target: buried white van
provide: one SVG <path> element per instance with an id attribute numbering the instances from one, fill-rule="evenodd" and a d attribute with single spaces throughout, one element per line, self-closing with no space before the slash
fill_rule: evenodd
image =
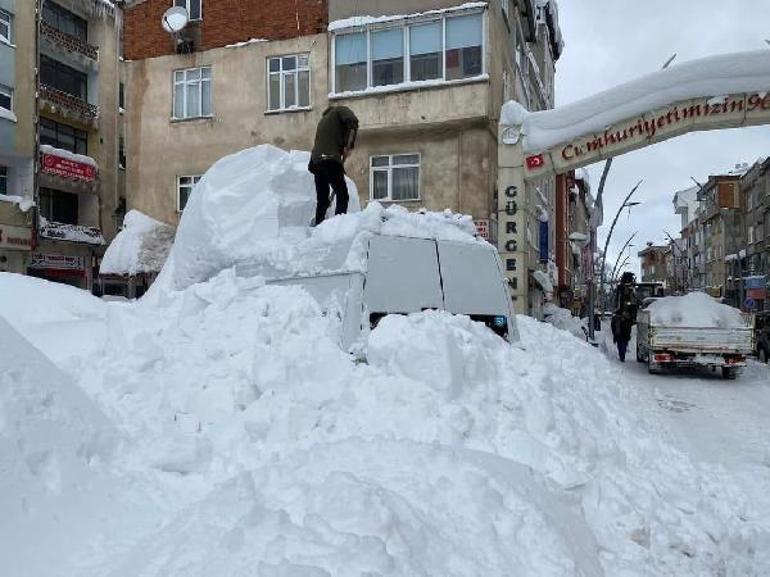
<path id="1" fill-rule="evenodd" d="M 318 302 L 325 314 L 337 314 L 342 322 L 341 345 L 347 351 L 385 315 L 413 313 L 431 309 L 466 315 L 483 324 L 510 343 L 519 339 L 507 284 L 497 252 L 492 245 L 480 240 L 473 242 L 409 237 L 369 233 L 352 241 L 333 243 L 326 246 L 318 272 L 283 275 L 263 263 L 242 263 L 236 266 L 238 276 L 263 276 L 268 284 L 301 286 Z M 352 252 L 357 258 L 348 258 Z"/>

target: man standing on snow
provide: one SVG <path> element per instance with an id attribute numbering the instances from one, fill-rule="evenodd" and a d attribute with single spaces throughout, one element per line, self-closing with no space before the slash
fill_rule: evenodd
<path id="1" fill-rule="evenodd" d="M 349 194 L 345 179 L 344 162 L 350 154 L 355 145 L 359 123 L 358 118 L 350 109 L 344 106 L 330 106 L 324 112 L 318 124 L 314 145 L 308 169 L 314 176 L 317 196 L 317 204 L 314 225 L 321 224 L 330 205 L 330 186 L 336 198 L 335 214 L 345 214 L 348 208 Z"/>

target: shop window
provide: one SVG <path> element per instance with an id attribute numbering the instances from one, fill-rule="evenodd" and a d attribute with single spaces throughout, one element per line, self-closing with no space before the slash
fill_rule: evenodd
<path id="1" fill-rule="evenodd" d="M 39 209 L 42 216 L 51 221 L 60 223 L 78 225 L 78 218 L 79 202 L 78 195 L 48 188 L 41 188 L 39 194 Z"/>
<path id="2" fill-rule="evenodd" d="M 483 26 L 481 14 L 448 18 L 446 22 L 446 78 L 450 80 L 473 77 L 482 74 L 482 48 Z"/>
<path id="3" fill-rule="evenodd" d="M 56 122 L 47 118 L 41 117 L 39 122 L 40 130 L 40 143 L 44 145 L 48 145 L 78 154 L 87 155 L 88 148 L 87 145 L 88 136 L 87 132 L 75 128 L 68 125 Z"/>
<path id="4" fill-rule="evenodd" d="M 403 34 L 403 28 L 394 28 L 372 32 L 371 37 L 372 69 L 372 86 L 381 86 L 399 84 L 404 81 Z"/>
<path id="5" fill-rule="evenodd" d="M 411 80 L 416 81 L 435 80 L 443 77 L 443 37 L 441 21 L 426 24 L 410 26 L 409 33 Z"/>
<path id="6" fill-rule="evenodd" d="M 362 32 L 335 36 L 335 50 L 336 66 L 335 89 L 339 92 L 362 90 L 367 87 L 367 35 Z"/>
<path id="7" fill-rule="evenodd" d="M 0 41 L 8 44 L 12 44 L 11 32 L 12 34 L 12 18 L 11 14 L 3 10 L 0 10 Z"/>
<path id="8" fill-rule="evenodd" d="M 212 113 L 211 67 L 206 67 L 174 71 L 174 92 L 173 115 L 174 119 L 182 119 L 204 117 L 210 117 Z"/>
<path id="9" fill-rule="evenodd" d="M 4 166 L 0 166 L 0 195 L 8 195 L 8 168 Z"/>
<path id="10" fill-rule="evenodd" d="M 87 75 L 67 65 L 46 56 L 41 56 L 40 63 L 40 75 L 41 83 L 86 101 L 88 97 L 88 86 Z"/>
<path id="11" fill-rule="evenodd" d="M 177 179 L 177 211 L 181 213 L 184 209 L 195 186 L 200 180 L 202 176 L 179 176 Z"/>
<path id="12" fill-rule="evenodd" d="M 59 31 L 79 39 L 86 43 L 88 39 L 88 28 L 87 21 L 68 10 L 50 1 L 43 2 L 43 10 L 42 15 L 43 21 Z"/>
<path id="13" fill-rule="evenodd" d="M 308 54 L 277 57 L 268 59 L 268 109 L 272 111 L 287 110 L 298 108 L 306 108 L 310 106 L 310 77 L 309 58 Z"/>
<path id="14" fill-rule="evenodd" d="M 175 0 L 174 5 L 185 8 L 188 13 L 190 21 L 201 20 L 202 18 L 202 0 Z"/>
<path id="15" fill-rule="evenodd" d="M 0 108 L 5 109 L 9 111 L 13 111 L 13 90 L 9 87 L 0 84 Z"/>
<path id="16" fill-rule="evenodd" d="M 374 156 L 370 158 L 370 199 L 390 201 L 419 200 L 420 196 L 420 154 L 401 154 L 395 155 Z"/>

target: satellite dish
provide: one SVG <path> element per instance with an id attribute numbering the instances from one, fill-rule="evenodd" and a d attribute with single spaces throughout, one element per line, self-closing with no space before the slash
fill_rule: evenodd
<path id="1" fill-rule="evenodd" d="M 162 26 L 165 31 L 172 34 L 176 34 L 185 28 L 189 21 L 189 16 L 187 10 L 183 7 L 175 6 L 168 9 L 164 14 L 162 18 Z"/>

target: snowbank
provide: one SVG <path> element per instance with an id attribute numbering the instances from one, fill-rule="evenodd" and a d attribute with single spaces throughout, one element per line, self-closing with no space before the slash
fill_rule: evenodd
<path id="1" fill-rule="evenodd" d="M 116 236 L 107 249 L 100 265 L 100 274 L 127 275 L 131 276 L 141 273 L 159 272 L 166 260 L 174 239 L 174 231 L 171 227 L 152 218 L 136 210 L 131 210 L 125 215 L 123 228 Z"/>
<path id="2" fill-rule="evenodd" d="M 607 127 L 679 101 L 690 99 L 748 92 L 767 92 L 770 88 L 770 61 L 765 50 L 707 57 L 678 65 L 649 74 L 630 82 L 604 91 L 582 100 L 550 110 L 530 113 L 517 102 L 511 101 L 503 106 L 500 123 L 504 127 L 520 128 L 524 139 L 523 144 L 525 152 L 542 152 L 555 146 L 589 134 L 603 132 Z"/>
<path id="3" fill-rule="evenodd" d="M 738 309 L 720 303 L 705 293 L 695 292 L 682 296 L 675 296 L 667 297 L 654 301 L 649 307 L 651 323 L 660 325 L 699 328 L 736 328 L 745 327 L 746 323 Z"/>
<path id="4" fill-rule="evenodd" d="M 55 501 L 21 491 L 26 479 L 16 468 L 3 472 L 11 501 L 65 519 L 57 525 L 34 515 L 9 546 L 23 552 L 45 549 L 35 575 L 176 577 L 200 575 L 379 575 L 482 576 L 508 574 L 513 566 L 521 576 L 606 575 L 672 575 L 693 577 L 726 570 L 728 574 L 761 574 L 770 568 L 770 559 L 760 551 L 770 528 L 730 479 L 693 464 L 672 448 L 647 415 L 639 413 L 637 392 L 599 352 L 564 332 L 521 316 L 522 348 L 511 347 L 477 322 L 439 312 L 386 317 L 369 336 L 366 364 L 358 364 L 337 347 L 338 320 L 322 316 L 315 301 L 297 287 L 273 287 L 226 272 L 180 291 L 161 304 L 143 301 L 125 306 L 92 302 L 94 316 L 106 307 L 101 351 L 68 362 L 74 382 L 105 414 L 121 438 L 105 470 L 83 473 L 98 488 L 110 480 L 110 499 L 95 490 L 79 521 L 68 523 L 67 497 L 80 504 L 75 487 L 66 484 Z M 24 437 L 7 426 L 25 415 L 25 427 L 38 427 L 47 415 L 12 404 L 2 415 L 0 430 L 14 444 Z M 48 374 L 31 372 L 24 391 L 47 390 Z M 42 282 L 53 304 L 69 294 Z M 41 341 L 34 344 L 47 354 L 61 344 Z M 64 430 L 53 437 L 70 447 L 72 433 Z M 0 532 L 9 533 L 16 519 L 3 517 Z M 27 577 L 26 567 L 7 570 L 8 577 Z M 64 557 L 56 543 L 73 544 L 73 554 Z"/>
<path id="5" fill-rule="evenodd" d="M 545 322 L 557 328 L 568 332 L 582 340 L 586 340 L 587 334 L 587 328 L 582 320 L 572 315 L 569 310 L 559 307 L 552 303 L 546 303 L 543 308 L 543 317 Z"/>

